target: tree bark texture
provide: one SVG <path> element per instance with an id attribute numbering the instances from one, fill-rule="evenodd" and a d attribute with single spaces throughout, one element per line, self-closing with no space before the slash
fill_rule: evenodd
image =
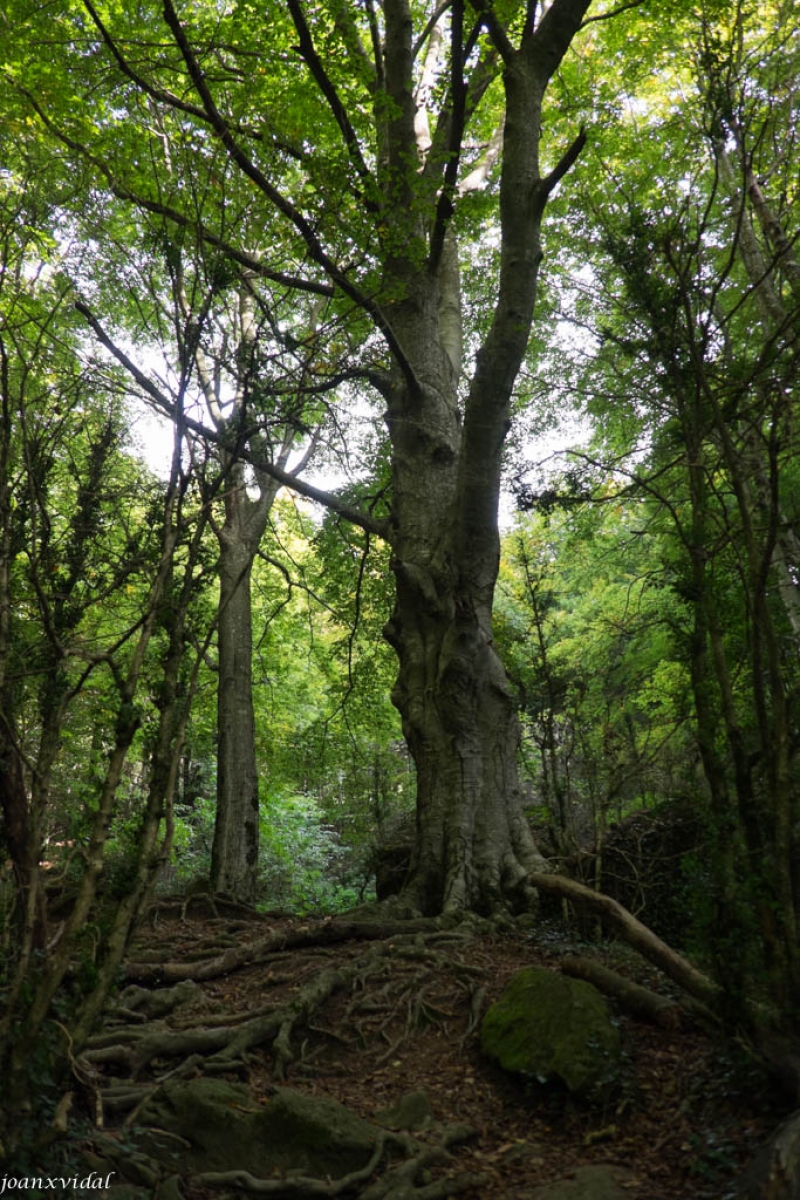
<path id="1" fill-rule="evenodd" d="M 452 352 L 452 298 L 447 291 L 456 279 L 446 256 L 415 269 L 402 258 L 391 263 L 402 299 L 388 310 L 391 327 L 408 360 L 397 372 L 386 415 L 392 441 L 393 489 L 392 564 L 397 586 L 394 611 L 385 631 L 399 658 L 399 673 L 393 696 L 417 770 L 417 837 L 406 894 L 424 914 L 467 908 L 483 912 L 528 902 L 528 872 L 545 869 L 524 816 L 517 763 L 518 727 L 514 700 L 492 637 L 492 605 L 499 564 L 498 505 L 504 440 L 510 424 L 510 399 L 530 334 L 541 254 L 540 224 L 554 177 L 542 178 L 539 167 L 541 106 L 547 82 L 569 46 L 588 4 L 579 0 L 556 1 L 534 32 L 524 36 L 519 51 L 508 48 L 504 76 L 506 103 L 500 209 L 502 235 L 498 294 L 493 319 L 477 359 L 461 413 Z M 407 80 L 400 73 L 394 83 L 397 120 L 389 132 L 390 162 L 393 139 L 411 144 Z M 402 44 L 404 4 L 387 5 L 387 38 Z M 409 237 L 426 234 L 422 218 Z M 396 8 L 397 23 L 393 29 L 389 11 Z"/>
<path id="2" fill-rule="evenodd" d="M 632 946 L 699 1002 L 714 1007 L 719 1001 L 723 992 L 719 986 L 672 949 L 614 899 L 566 877 L 554 874 L 533 875 L 532 882 L 537 888 L 566 899 L 597 914 L 610 925 Z"/>
<path id="3" fill-rule="evenodd" d="M 677 1002 L 631 981 L 592 959 L 574 955 L 568 955 L 560 961 L 561 973 L 590 982 L 601 992 L 616 999 L 624 1009 L 636 1018 L 646 1020 L 662 1028 L 674 1030 L 681 1027 L 681 1009 Z"/>
<path id="4" fill-rule="evenodd" d="M 363 356 L 358 372 L 386 398 L 392 462 L 390 542 L 398 596 L 386 632 L 401 664 L 394 696 L 418 771 L 418 840 L 408 892 L 425 913 L 465 907 L 485 911 L 520 899 L 529 869 L 543 866 L 523 816 L 516 760 L 518 735 L 515 708 L 492 638 L 491 611 L 499 560 L 498 507 L 503 445 L 510 423 L 512 393 L 530 336 L 540 258 L 540 228 L 547 198 L 582 149 L 582 133 L 546 175 L 540 168 L 541 108 L 546 89 L 579 29 L 591 0 L 554 0 L 541 15 L 534 5 L 511 6 L 507 27 L 490 4 L 413 7 L 408 0 L 385 0 L 364 18 L 358 6 L 337 5 L 335 22 L 364 71 L 339 90 L 341 64 L 329 58 L 321 32 L 326 7 L 291 0 L 287 8 L 308 91 L 308 109 L 339 134 L 338 151 L 330 159 L 331 178 L 340 179 L 344 160 L 357 215 L 348 238 L 360 245 L 367 224 L 374 236 L 368 256 L 380 270 L 366 272 L 348 248 L 346 209 L 339 229 L 290 196 L 243 122 L 231 119 L 224 89 L 217 90 L 173 0 L 164 0 L 164 15 L 204 124 L 214 132 L 234 168 L 257 189 L 270 220 L 283 222 L 303 277 L 276 276 L 257 255 L 231 248 L 235 261 L 306 294 L 325 295 L 354 306 L 353 354 Z M 505 104 L 499 207 L 499 273 L 493 312 L 468 383 L 461 352 L 461 306 L 457 258 L 459 167 L 471 119 L 502 63 Z M 257 853 L 257 795 L 254 777 L 232 789 L 224 780 L 251 750 L 252 724 L 244 699 L 248 642 L 240 590 L 249 580 L 245 560 L 226 548 L 220 628 L 220 806 L 211 883 L 244 899 L 239 881 Z M 136 196 L 137 202 L 211 238 L 195 218 Z M 380 336 L 379 369 L 374 369 L 377 340 L 363 335 L 363 316 Z M 314 493 L 335 511 L 344 511 L 339 497 Z M 360 109 L 347 113 L 351 88 L 361 92 Z M 374 517 L 363 511 L 359 523 L 374 529 Z M 427 107 L 435 98 L 440 107 L 429 122 Z M 115 182 L 117 195 L 135 196 Z M 177 104 L 165 90 L 159 102 Z M 371 105 L 371 130 L 362 118 Z"/>
<path id="5" fill-rule="evenodd" d="M 259 801 L 252 685 L 252 628 L 251 583 L 252 566 L 266 523 L 275 490 L 268 488 L 254 501 L 247 496 L 242 464 L 235 464 L 231 471 L 232 486 L 226 495 L 226 522 L 219 532 L 220 562 L 220 589 L 218 627 L 217 766 L 217 800 L 211 871 L 212 890 L 248 904 L 255 900 L 259 842 Z"/>

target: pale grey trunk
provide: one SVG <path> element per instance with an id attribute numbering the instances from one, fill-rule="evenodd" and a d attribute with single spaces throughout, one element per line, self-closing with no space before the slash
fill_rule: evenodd
<path id="1" fill-rule="evenodd" d="M 218 744 L 217 761 L 217 802 L 210 882 L 214 891 L 247 903 L 255 900 L 259 839 L 259 812 L 255 741 L 255 724 L 252 691 L 252 625 L 250 584 L 253 556 L 248 546 L 224 534 L 220 544 L 220 606 L 218 628 L 218 659 L 219 669 L 217 711 Z"/>
<path id="2" fill-rule="evenodd" d="M 211 869 L 212 890 L 248 904 L 256 899 L 259 841 L 259 798 L 252 677 L 252 617 L 251 584 L 252 568 L 278 485 L 270 480 L 262 479 L 258 498 L 248 498 L 242 464 L 234 464 L 230 471 L 232 484 L 226 495 L 226 522 L 218 533 L 220 552 L 220 588 L 218 626 L 217 761 L 217 803 Z"/>

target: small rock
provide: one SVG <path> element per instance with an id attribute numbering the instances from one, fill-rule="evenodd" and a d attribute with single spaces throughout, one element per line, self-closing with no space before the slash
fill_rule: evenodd
<path id="1" fill-rule="evenodd" d="M 742 1179 L 739 1190 L 740 1200 L 800 1200 L 800 1112 L 796 1112 L 779 1127 L 765 1147 L 759 1152 Z"/>
<path id="2" fill-rule="evenodd" d="M 179 1172 L 220 1172 L 241 1169 L 260 1177 L 269 1177 L 276 1172 L 300 1171 L 311 1176 L 335 1179 L 367 1165 L 379 1133 L 377 1127 L 361 1119 L 334 1100 L 310 1096 L 287 1088 L 279 1088 L 265 1106 L 255 1101 L 244 1087 L 215 1079 L 202 1078 L 190 1081 L 168 1081 L 141 1108 L 139 1123 L 144 1127 L 137 1135 L 138 1144 L 152 1157 Z"/>
<path id="3" fill-rule="evenodd" d="M 158 1196 L 158 1200 L 184 1200 L 182 1191 L 180 1185 L 180 1180 L 178 1176 L 173 1175 L 164 1180 L 159 1187 Z"/>
<path id="4" fill-rule="evenodd" d="M 572 1178 L 556 1181 L 533 1190 L 531 1200 L 630 1200 L 631 1192 L 619 1186 L 630 1177 L 628 1173 L 617 1168 L 604 1165 L 596 1165 L 578 1168 Z"/>
<path id="5" fill-rule="evenodd" d="M 405 1094 L 394 1106 L 375 1112 L 375 1119 L 383 1126 L 391 1130 L 412 1131 L 417 1131 L 429 1128 L 433 1121 L 431 1107 L 426 1094 L 420 1091 Z"/>

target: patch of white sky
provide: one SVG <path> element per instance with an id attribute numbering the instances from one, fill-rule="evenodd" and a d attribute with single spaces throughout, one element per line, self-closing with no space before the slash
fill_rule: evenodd
<path id="1" fill-rule="evenodd" d="M 129 396 L 126 405 L 130 419 L 129 433 L 131 449 L 157 477 L 164 479 L 169 475 L 173 456 L 174 442 L 174 425 L 172 421 L 156 412 L 153 408 L 139 397 Z"/>
<path id="2" fill-rule="evenodd" d="M 571 450 L 586 446 L 591 435 L 590 420 L 574 406 L 568 406 L 563 397 L 553 397 L 556 407 L 534 422 L 535 427 L 524 442 L 522 453 L 530 468 L 525 480 L 546 481 L 561 472 L 568 463 Z M 341 435 L 345 442 L 337 464 L 335 455 L 318 455 L 303 473 L 304 481 L 321 490 L 332 492 L 344 487 L 356 477 L 368 479 L 370 465 L 356 448 L 375 431 L 375 406 L 372 400 L 349 389 L 344 404 L 348 429 Z M 128 399 L 130 449 L 158 478 L 167 479 L 171 468 L 175 432 L 173 421 L 155 409 L 132 384 Z M 136 365 L 153 380 L 165 395 L 174 394 L 176 382 L 173 370 L 156 348 L 141 345 L 123 347 Z M 553 329 L 553 345 L 563 354 L 587 353 L 592 339 L 572 321 L 565 317 L 556 322 Z M 516 516 L 516 503 L 510 479 L 506 478 L 500 491 L 500 524 L 504 530 L 512 527 Z M 208 410 L 198 391 L 191 396 L 191 416 L 211 427 Z M 576 287 L 591 287 L 591 268 L 583 267 L 577 271 Z M 543 365 L 532 363 L 529 370 L 534 376 L 543 370 Z M 319 506 L 300 500 L 304 507 L 321 513 Z M 295 461 L 299 459 L 305 447 L 299 447 Z"/>
<path id="3" fill-rule="evenodd" d="M 523 455 L 531 467 L 531 475 L 542 478 L 558 474 L 568 462 L 570 449 L 586 445 L 591 433 L 588 419 L 579 412 L 564 405 L 549 414 L 524 444 Z M 131 451 L 159 478 L 167 478 L 171 468 L 174 440 L 174 423 L 158 411 L 132 387 L 127 402 Z M 302 475 L 306 482 L 322 490 L 334 492 L 352 480 L 352 473 L 326 456 L 327 462 L 318 458 Z M 375 428 L 375 408 L 366 397 L 360 399 L 351 392 L 347 398 L 349 434 L 352 447 Z M 168 394 L 167 369 L 154 349 L 126 347 L 125 353 Z M 565 353 L 588 346 L 587 337 L 569 320 L 559 320 L 554 329 L 555 342 Z M 500 495 L 500 518 L 502 529 L 510 528 L 515 520 L 516 506 L 513 491 L 506 479 Z M 193 401 L 194 417 L 210 425 L 207 409 L 199 397 Z M 364 478 L 368 478 L 368 464 L 363 464 L 360 473 Z M 360 455 L 355 453 L 349 457 L 351 469 Z"/>
<path id="4" fill-rule="evenodd" d="M 132 384 L 125 403 L 129 417 L 129 437 L 130 449 L 158 478 L 167 479 L 171 469 L 174 451 L 175 427 L 174 421 L 162 412 Z M 150 378 L 167 398 L 177 394 L 177 379 L 171 366 L 155 347 L 125 346 L 124 351 L 141 371 Z M 322 490 L 334 490 L 347 484 L 349 476 L 345 470 L 319 464 L 319 455 L 316 466 L 312 464 L 303 474 L 304 481 Z M 210 413 L 199 386 L 188 389 L 186 410 L 187 414 L 210 430 L 214 428 Z M 305 439 L 298 444 L 285 469 L 290 473 L 303 457 L 309 442 Z M 233 401 L 222 393 L 220 406 L 223 416 Z M 352 402 L 348 403 L 357 424 L 359 414 L 352 412 Z M 367 420 L 366 406 L 361 419 Z"/>

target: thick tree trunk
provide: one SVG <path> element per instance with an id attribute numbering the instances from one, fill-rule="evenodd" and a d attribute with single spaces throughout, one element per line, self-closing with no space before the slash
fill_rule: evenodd
<path id="1" fill-rule="evenodd" d="M 396 581 L 395 608 L 384 633 L 399 657 L 399 672 L 392 699 L 402 716 L 404 732 L 417 772 L 417 837 L 405 895 L 424 915 L 464 909 L 487 913 L 502 907 L 523 907 L 533 897 L 525 879 L 530 871 L 547 869 L 537 851 L 523 811 L 517 761 L 519 729 L 513 697 L 492 637 L 492 602 L 499 564 L 497 517 L 502 429 L 495 434 L 494 454 L 484 445 L 482 476 L 464 484 L 471 435 L 461 427 L 452 362 L 439 334 L 439 299 L 437 288 L 418 278 L 415 305 L 394 314 L 395 327 L 401 330 L 404 343 L 415 347 L 414 369 L 424 388 L 415 396 L 400 385 L 387 415 L 393 443 L 395 525 L 392 564 Z"/>
<path id="2" fill-rule="evenodd" d="M 523 905 L 531 896 L 525 880 L 529 871 L 547 869 L 536 849 L 523 811 L 517 765 L 518 726 L 515 708 L 503 667 L 492 644 L 490 620 L 481 620 L 469 592 L 455 580 L 421 581 L 407 563 L 397 562 L 397 604 L 386 634 L 400 656 L 400 672 L 392 698 L 402 715 L 404 732 L 417 770 L 417 838 L 406 895 L 424 915 L 463 908 L 487 913 L 505 905 Z"/>
<path id="3" fill-rule="evenodd" d="M 545 869 L 524 816 L 517 765 L 518 721 L 508 682 L 492 640 L 492 605 L 499 564 L 498 508 L 503 445 L 510 423 L 512 391 L 529 341 L 541 254 L 540 228 L 547 197 L 584 144 L 580 136 L 549 177 L 540 174 L 541 105 L 548 81 L 578 28 L 590 0 L 562 0 L 552 5 L 535 30 L 527 30 L 517 51 L 501 36 L 506 102 L 500 199 L 501 243 L 498 291 L 492 322 L 478 355 L 460 416 L 458 386 L 458 279 L 452 242 L 433 233 L 431 258 L 422 265 L 391 253 L 386 263 L 401 299 L 386 310 L 404 361 L 399 363 L 386 414 L 392 442 L 393 494 L 392 564 L 397 584 L 395 609 L 385 631 L 401 662 L 393 696 L 417 770 L 417 841 L 405 894 L 424 914 L 470 909 L 483 913 L 529 902 L 528 872 Z M 412 247 L 426 239 L 423 207 L 412 224 L 417 181 L 409 172 L 409 150 L 415 143 L 416 104 L 411 95 L 411 15 L 406 0 L 386 4 L 387 87 L 396 109 L 387 138 L 391 205 Z"/>

